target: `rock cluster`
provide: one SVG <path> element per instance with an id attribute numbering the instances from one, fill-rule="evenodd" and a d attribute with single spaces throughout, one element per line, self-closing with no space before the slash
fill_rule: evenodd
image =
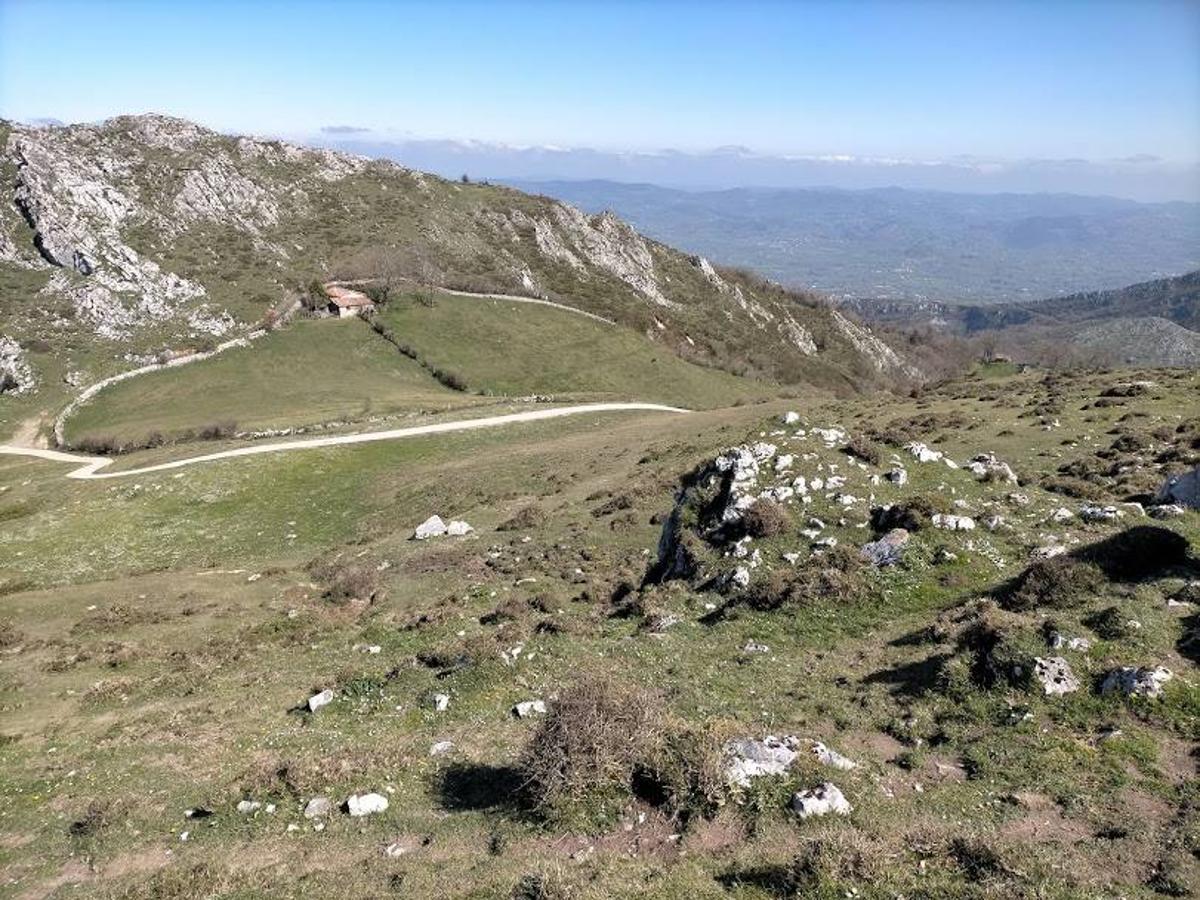
<path id="1" fill-rule="evenodd" d="M 435 513 L 415 528 L 413 538 L 419 541 L 442 536 L 464 536 L 474 531 L 473 527 L 464 521 L 458 520 L 452 520 L 448 523 Z"/>

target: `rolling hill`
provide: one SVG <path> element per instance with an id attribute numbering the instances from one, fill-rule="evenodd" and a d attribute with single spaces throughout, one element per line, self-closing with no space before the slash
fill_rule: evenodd
<path id="1" fill-rule="evenodd" d="M 850 301 L 845 305 L 871 321 L 904 327 L 926 327 L 994 342 L 1017 360 L 1036 361 L 1072 359 L 1110 365 L 1193 366 L 1200 362 L 1200 270 L 1176 277 L 1155 280 L 1108 291 L 1094 291 L 1034 302 L 977 306 L 942 303 L 875 300 Z"/>

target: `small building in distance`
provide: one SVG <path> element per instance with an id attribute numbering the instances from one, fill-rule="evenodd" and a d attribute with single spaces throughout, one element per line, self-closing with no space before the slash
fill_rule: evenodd
<path id="1" fill-rule="evenodd" d="M 329 298 L 328 313 L 343 318 L 374 311 L 375 306 L 372 300 L 362 292 L 336 285 L 328 284 L 323 286 L 325 293 Z"/>

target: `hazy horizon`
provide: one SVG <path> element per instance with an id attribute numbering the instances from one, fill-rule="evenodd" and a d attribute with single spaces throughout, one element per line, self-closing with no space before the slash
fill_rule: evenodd
<path id="1" fill-rule="evenodd" d="M 896 186 L 971 191 L 1015 190 L 1102 193 L 1139 199 L 1200 199 L 1200 5 L 1188 2 L 1008 3 L 753 3 L 733 9 L 713 4 L 429 5 L 353 1 L 333 8 L 315 4 L 171 4 L 0 0 L 0 117 L 88 121 L 151 110 L 184 117 L 221 131 L 277 136 L 308 142 L 392 147 L 385 154 L 433 152 L 463 155 L 481 177 L 625 179 L 631 161 L 677 161 L 685 170 L 649 179 L 669 186 L 821 186 L 811 167 L 837 174 L 830 187 L 876 187 L 889 171 Z M 718 157 L 727 165 L 720 177 L 696 173 L 694 160 Z M 72 21 L 71 29 L 47 29 L 52 21 Z M 780 171 L 762 174 L 764 159 Z M 587 156 L 594 166 L 572 171 Z"/>

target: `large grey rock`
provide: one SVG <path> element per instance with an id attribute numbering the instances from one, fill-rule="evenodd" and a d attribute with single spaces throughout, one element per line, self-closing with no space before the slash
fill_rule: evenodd
<path id="1" fill-rule="evenodd" d="M 1200 509 L 1200 465 L 1190 471 L 1172 475 L 1165 480 L 1156 495 L 1155 500 L 1157 504 L 1175 504 L 1194 509 Z"/>
<path id="2" fill-rule="evenodd" d="M 436 514 L 431 516 L 426 520 L 416 527 L 413 536 L 415 540 L 423 540 L 444 535 L 447 533 L 447 524 Z"/>
<path id="3" fill-rule="evenodd" d="M 778 737 L 770 735 L 761 740 L 748 737 L 734 739 L 726 743 L 724 748 L 726 780 L 734 786 L 748 787 L 753 779 L 760 777 L 784 775 L 797 758 L 797 740 L 793 737 Z"/>
<path id="4" fill-rule="evenodd" d="M 865 544 L 861 549 L 861 555 L 874 565 L 879 567 L 894 565 L 902 559 L 904 549 L 910 538 L 909 532 L 902 528 L 894 528 L 878 540 Z"/>
<path id="5" fill-rule="evenodd" d="M 1106 676 L 1101 686 L 1101 694 L 1119 692 L 1126 695 L 1134 695 L 1154 698 L 1161 694 L 1163 686 L 1174 677 L 1170 670 L 1161 666 L 1151 668 L 1126 666 L 1115 669 Z"/>
<path id="6" fill-rule="evenodd" d="M 1067 661 L 1061 657 L 1042 658 L 1038 657 L 1035 661 L 1034 676 L 1046 695 L 1062 695 L 1077 691 L 1080 686 L 1078 679 L 1073 674 Z"/>

